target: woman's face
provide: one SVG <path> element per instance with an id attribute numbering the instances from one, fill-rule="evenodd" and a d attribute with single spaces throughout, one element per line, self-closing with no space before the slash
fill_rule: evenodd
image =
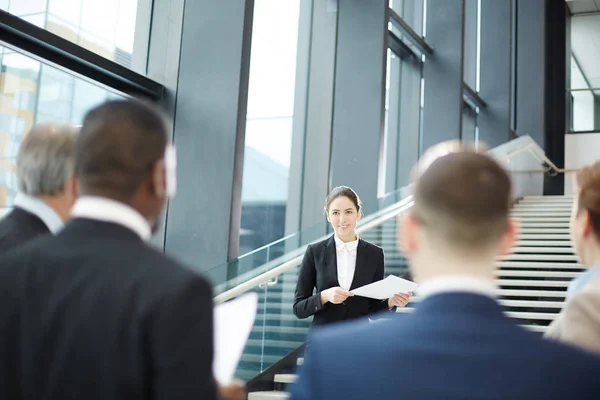
<path id="1" fill-rule="evenodd" d="M 337 236 L 344 241 L 350 241 L 354 240 L 356 235 L 355 230 L 356 224 L 360 217 L 360 212 L 358 212 L 356 207 L 352 200 L 345 196 L 339 196 L 330 203 L 327 215 L 327 219 L 331 224 Z"/>

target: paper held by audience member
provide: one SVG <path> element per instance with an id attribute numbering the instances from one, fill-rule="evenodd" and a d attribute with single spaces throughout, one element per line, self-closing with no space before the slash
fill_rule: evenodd
<path id="1" fill-rule="evenodd" d="M 249 293 L 228 302 L 216 305 L 214 309 L 214 349 L 213 372 L 215 379 L 220 385 L 224 386 L 230 383 L 234 377 L 235 372 L 250 333 L 255 321 L 258 301 L 258 297 L 256 293 Z"/>
<path id="2" fill-rule="evenodd" d="M 358 288 L 351 291 L 354 295 L 359 296 L 382 300 L 389 298 L 396 294 L 412 292 L 416 289 L 418 285 L 411 281 L 391 275 L 390 274 L 387 278 Z"/>

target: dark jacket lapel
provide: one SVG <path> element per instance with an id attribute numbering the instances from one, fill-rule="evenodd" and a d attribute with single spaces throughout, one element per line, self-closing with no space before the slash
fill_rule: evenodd
<path id="1" fill-rule="evenodd" d="M 374 272 L 374 268 L 373 268 L 368 264 L 369 256 L 367 244 L 360 238 L 357 248 L 357 254 L 356 261 L 355 270 L 352 283 L 350 288 L 351 290 L 371 283 Z"/>
<path id="2" fill-rule="evenodd" d="M 326 270 L 328 274 L 335 286 L 339 286 L 339 280 L 337 270 L 337 256 L 335 240 L 333 235 L 325 242 L 325 248 L 324 257 L 326 266 Z"/>

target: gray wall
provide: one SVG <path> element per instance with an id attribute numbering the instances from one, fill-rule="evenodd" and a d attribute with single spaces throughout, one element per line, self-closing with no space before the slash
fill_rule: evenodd
<path id="1" fill-rule="evenodd" d="M 174 137 L 178 152 L 178 194 L 169 204 L 166 227 L 166 252 L 199 270 L 205 270 L 225 261 L 229 254 L 235 254 L 239 229 L 244 138 L 248 82 L 249 59 L 253 5 L 253 0 L 187 0 L 185 4 L 182 37 Z M 218 37 L 218 47 L 214 44 Z"/>
<path id="2" fill-rule="evenodd" d="M 368 202 L 374 203 L 378 193 L 378 179 L 381 166 L 384 117 L 385 83 L 385 68 L 387 49 L 387 12 L 388 2 L 384 0 L 343 0 L 339 2 L 333 118 L 333 132 L 331 162 L 331 186 L 347 185 L 353 187 L 362 198 L 368 208 Z"/>
<path id="3" fill-rule="evenodd" d="M 462 0 L 427 0 L 427 24 L 426 41 L 435 50 L 434 54 L 427 59 L 424 66 L 424 108 L 421 152 L 433 145 L 443 141 L 460 138 L 462 130 L 461 121 L 463 103 L 462 99 L 463 65 L 463 34 L 462 25 L 464 5 Z"/>
<path id="4" fill-rule="evenodd" d="M 486 28 L 481 30 L 480 81 L 480 90 L 479 95 L 485 100 L 487 107 L 480 112 L 478 120 L 479 130 L 479 138 L 489 146 L 494 147 L 505 142 L 509 139 L 510 125 L 510 119 L 511 49 L 511 1 L 505 1 L 483 0 L 481 4 L 481 24 Z"/>

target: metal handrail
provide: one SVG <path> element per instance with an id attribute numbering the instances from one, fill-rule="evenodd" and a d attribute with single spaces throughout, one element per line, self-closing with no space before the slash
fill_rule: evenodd
<path id="1" fill-rule="evenodd" d="M 301 263 L 305 250 L 308 246 L 303 246 L 296 250 L 299 255 L 286 262 L 279 264 L 276 259 L 271 262 L 275 266 L 264 273 L 216 296 L 213 299 L 216 304 L 224 302 L 234 298 L 261 285 L 268 285 L 277 277 L 297 266 Z M 375 227 L 409 209 L 414 203 L 411 194 L 401 201 L 383 209 L 372 216 L 373 218 L 355 229 L 359 234 Z M 563 173 L 569 170 L 567 170 L 556 167 L 556 165 L 546 157 L 542 149 L 530 138 L 532 142 L 503 156 L 502 160 L 506 161 L 523 152 L 530 151 L 537 160 L 544 166 L 544 170 L 534 172 L 546 172 L 553 170 L 557 173 Z M 325 235 L 314 242 L 323 240 L 330 235 Z M 509 171 L 512 173 L 525 171 Z"/>

